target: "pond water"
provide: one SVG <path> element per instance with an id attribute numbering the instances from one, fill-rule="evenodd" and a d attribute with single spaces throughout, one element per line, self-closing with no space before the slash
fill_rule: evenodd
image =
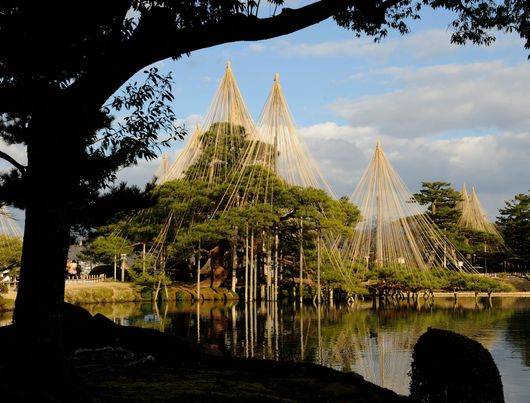
<path id="1" fill-rule="evenodd" d="M 494 298 L 490 307 L 486 298 L 476 305 L 473 298 L 447 299 L 437 298 L 433 304 L 416 307 L 406 305 L 396 305 L 374 310 L 369 302 L 355 307 L 337 305 L 333 306 L 325 305 L 319 309 L 313 305 L 282 304 L 266 303 L 236 305 L 173 303 L 158 307 L 150 304 L 129 304 L 86 307 L 93 313 L 101 312 L 121 324 L 155 328 L 194 340 L 237 356 L 279 360 L 302 361 L 317 363 L 342 371 L 355 371 L 368 380 L 402 394 L 408 394 L 411 357 L 413 347 L 419 337 L 430 327 L 452 330 L 477 340 L 490 351 L 501 373 L 507 403 L 525 403 L 530 401 L 530 298 Z"/>
<path id="2" fill-rule="evenodd" d="M 476 340 L 489 350 L 501 372 L 506 403 L 525 403 L 530 401 L 530 298 L 493 298 L 491 306 L 485 298 L 476 305 L 473 298 L 459 298 L 455 305 L 454 299 L 436 298 L 434 303 L 417 307 L 401 304 L 374 310 L 369 302 L 354 307 L 337 305 L 324 305 L 319 309 L 313 305 L 284 304 L 266 303 L 233 305 L 206 303 L 201 304 L 171 303 L 158 306 L 146 303 L 88 305 L 84 307 L 93 314 L 102 313 L 119 324 L 153 328 L 185 337 L 236 356 L 319 363 L 341 371 L 355 371 L 367 380 L 405 395 L 409 392 L 409 377 L 412 349 L 418 338 L 430 327 L 452 330 Z"/>

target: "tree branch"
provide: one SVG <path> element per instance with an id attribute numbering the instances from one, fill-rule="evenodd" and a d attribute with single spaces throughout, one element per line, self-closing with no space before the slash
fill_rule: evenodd
<path id="1" fill-rule="evenodd" d="M 71 92 L 79 101 L 92 102 L 103 104 L 124 82 L 141 69 L 155 62 L 172 57 L 177 57 L 198 50 L 226 43 L 241 41 L 254 41 L 268 39 L 288 34 L 321 22 L 351 6 L 362 6 L 373 5 L 372 0 L 320 0 L 311 4 L 295 9 L 284 8 L 279 15 L 261 19 L 253 15 L 239 14 L 232 15 L 218 22 L 205 24 L 198 27 L 179 29 L 173 21 L 170 25 L 167 18 L 161 19 L 160 24 L 136 32 L 127 44 L 122 44 L 112 52 L 103 56 L 100 60 L 92 64 L 100 68 L 70 87 Z M 395 6 L 400 0 L 389 0 L 389 3 L 382 3 L 377 7 L 372 7 L 378 15 L 389 7 Z"/>
<path id="2" fill-rule="evenodd" d="M 19 163 L 12 157 L 6 153 L 0 150 L 0 158 L 1 158 L 9 162 L 20 171 L 21 174 L 24 175 L 26 171 L 26 167 L 23 165 Z"/>
<path id="3" fill-rule="evenodd" d="M 283 9 L 281 13 L 275 16 L 261 19 L 252 15 L 236 14 L 217 23 L 205 25 L 199 27 L 180 30 L 175 27 L 171 36 L 159 44 L 163 46 L 157 46 L 152 42 L 154 38 L 141 38 L 137 44 L 131 43 L 133 47 L 140 46 L 144 48 L 147 44 L 151 49 L 151 56 L 158 60 L 165 58 L 179 56 L 183 54 L 221 44 L 239 41 L 253 41 L 269 39 L 292 33 L 323 21 L 343 10 L 358 3 L 364 4 L 367 0 L 321 0 L 297 9 Z"/>

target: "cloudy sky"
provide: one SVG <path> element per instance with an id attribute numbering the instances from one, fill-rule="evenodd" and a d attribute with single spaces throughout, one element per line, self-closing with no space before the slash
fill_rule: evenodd
<path id="1" fill-rule="evenodd" d="M 430 12 L 421 20 L 411 24 L 412 32 L 403 37 L 393 33 L 378 43 L 369 38 L 358 38 L 328 21 L 294 34 L 267 41 L 229 44 L 193 53 L 176 61 L 167 60 L 156 64 L 163 72 L 171 71 L 174 79 L 175 110 L 191 131 L 206 113 L 229 60 L 250 111 L 257 120 L 272 84 L 274 73 L 278 71 L 284 92 L 302 137 L 337 195 L 351 195 L 379 140 L 394 167 L 412 192 L 418 191 L 422 181 L 448 181 L 458 190 L 465 182 L 469 190 L 473 184 L 488 217 L 494 219 L 499 209 L 517 193 L 526 193 L 530 188 L 529 152 L 530 143 L 530 65 L 521 40 L 517 37 L 501 34 L 496 43 L 489 47 L 450 45 L 450 18 L 447 14 Z M 120 173 L 120 179 L 140 185 L 151 179 L 160 164 L 160 160 L 138 164 Z M 162 151 L 173 160 L 186 141 Z"/>

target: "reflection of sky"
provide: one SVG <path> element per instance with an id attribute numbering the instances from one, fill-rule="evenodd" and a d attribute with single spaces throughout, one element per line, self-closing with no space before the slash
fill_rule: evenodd
<path id="1" fill-rule="evenodd" d="M 524 365 L 523 353 L 520 349 L 516 348 L 508 341 L 513 335 L 508 334 L 508 330 L 499 331 L 501 335 L 498 342 L 490 349 L 490 351 L 498 367 L 504 388 L 505 401 L 508 403 L 521 403 L 530 401 L 530 368 Z M 530 335 L 525 336 L 530 338 Z"/>

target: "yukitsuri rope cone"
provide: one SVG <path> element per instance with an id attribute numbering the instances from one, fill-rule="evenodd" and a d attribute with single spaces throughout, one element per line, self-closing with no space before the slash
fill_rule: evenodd
<path id="1" fill-rule="evenodd" d="M 0 249 L 4 249 L 19 248 L 22 241 L 22 232 L 6 206 L 0 206 Z"/>
<path id="2" fill-rule="evenodd" d="M 156 175 L 158 177 L 157 182 L 160 185 L 166 182 L 177 179 L 183 179 L 188 168 L 194 164 L 200 154 L 200 142 L 201 130 L 198 124 L 189 139 L 186 145 L 178 155 L 173 163 L 166 168 L 164 159 Z"/>
<path id="3" fill-rule="evenodd" d="M 210 189 L 219 189 L 219 185 L 228 188 L 230 183 L 235 182 L 247 164 L 251 165 L 257 162 L 248 157 L 248 149 L 252 147 L 257 139 L 257 130 L 253 119 L 243 99 L 232 70 L 231 64 L 227 63 L 226 70 L 203 121 L 196 128 L 186 145 L 171 165 L 165 169 L 163 160 L 158 173 L 157 185 L 162 193 L 182 188 L 182 184 L 170 184 L 171 181 L 178 180 L 188 182 L 194 190 L 202 189 L 205 185 Z M 179 207 L 177 213 L 173 208 L 162 223 L 149 223 L 161 226 L 160 232 L 147 253 L 147 261 L 152 262 L 160 262 L 164 260 L 163 251 L 166 246 L 176 241 L 177 235 L 189 230 L 184 223 L 191 216 L 201 214 L 197 206 L 191 206 L 188 202 L 194 195 L 179 195 L 178 203 Z M 142 220 L 141 213 L 134 220 Z M 166 190 L 162 185 L 169 184 Z"/>
<path id="4" fill-rule="evenodd" d="M 349 263 L 349 267 L 342 268 L 342 273 L 349 279 L 371 266 L 392 268 L 406 272 L 410 276 L 419 278 L 432 271 L 475 272 L 468 261 L 462 256 L 424 212 L 424 208 L 418 204 L 387 158 L 379 142 L 377 142 L 373 157 L 349 200 L 360 208 L 362 218 L 356 228 L 354 235 L 351 239 L 337 241 L 337 247 Z"/>
<path id="5" fill-rule="evenodd" d="M 204 119 L 201 125 L 197 127 L 187 144 L 163 177 L 159 181 L 159 183 L 182 178 L 193 180 L 199 178 L 206 178 L 212 184 L 224 183 L 232 172 L 226 169 L 236 155 L 234 151 L 244 149 L 247 141 L 256 138 L 256 129 L 254 121 L 244 101 L 232 71 L 230 62 L 228 62 L 225 73 Z M 236 163 L 234 165 L 238 170 L 241 165 Z M 209 155 L 204 155 L 205 151 Z"/>
<path id="6" fill-rule="evenodd" d="M 493 224 L 488 220 L 473 186 L 470 195 L 468 196 L 465 185 L 462 186 L 461 194 L 462 200 L 459 204 L 461 211 L 461 216 L 458 223 L 459 227 L 484 232 L 493 235 L 499 239 L 502 239 L 501 235 Z"/>
<path id="7" fill-rule="evenodd" d="M 276 152 L 272 155 L 273 159 L 269 164 L 275 173 L 281 177 L 289 184 L 304 187 L 320 188 L 333 196 L 333 192 L 330 186 L 321 173 L 315 161 L 302 141 L 299 134 L 293 117 L 283 93 L 277 72 L 274 78 L 274 83 L 257 124 L 260 136 L 263 141 L 272 145 Z"/>
<path id="8" fill-rule="evenodd" d="M 285 184 L 309 188 L 322 189 L 334 198 L 332 189 L 321 173 L 316 162 L 301 139 L 293 117 L 283 93 L 277 72 L 274 77 L 273 86 L 266 101 L 257 123 L 257 139 L 252 139 L 244 154 L 243 161 L 243 168 L 231 181 L 227 195 L 229 199 L 224 208 L 228 209 L 235 205 L 261 203 L 265 200 L 274 204 L 274 184 L 270 181 L 273 175 L 283 180 Z M 261 187 L 267 194 L 257 195 L 253 190 Z M 265 184 L 265 186 L 249 186 L 252 184 Z M 246 188 L 244 192 L 240 191 L 242 187 Z M 271 186 L 267 186 L 270 182 Z"/>
<path id="9" fill-rule="evenodd" d="M 14 252 L 22 252 L 22 231 L 5 205 L 0 207 L 0 269 L 4 266 L 1 257 L 1 255 L 10 255 Z"/>

